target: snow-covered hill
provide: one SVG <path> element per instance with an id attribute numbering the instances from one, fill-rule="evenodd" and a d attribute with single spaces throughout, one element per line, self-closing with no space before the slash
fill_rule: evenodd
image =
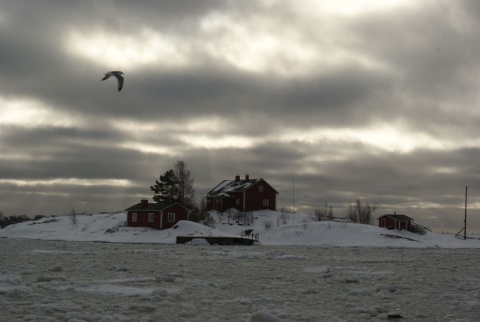
<path id="1" fill-rule="evenodd" d="M 218 213 L 212 214 L 216 223 L 214 228 L 187 221 L 181 221 L 174 228 L 160 231 L 147 228 L 139 228 L 125 227 L 126 213 L 109 214 L 77 215 L 75 224 L 70 216 L 53 217 L 11 225 L 0 230 L 0 238 L 17 238 L 53 240 L 115 242 L 124 243 L 148 243 L 175 244 L 177 235 L 212 236 L 240 236 L 245 229 L 253 229 L 253 233 L 259 233 L 260 245 L 296 245 L 329 247 L 334 246 L 406 247 L 417 248 L 433 247 L 448 248 L 480 248 L 480 240 L 476 239 L 462 240 L 450 235 L 438 234 L 429 232 L 423 236 L 403 231 L 388 230 L 374 226 L 340 222 L 326 221 L 317 222 L 312 220 L 308 214 L 296 214 L 295 217 L 272 211 L 259 211 L 253 213 L 253 222 L 248 225 L 240 225 L 225 216 Z"/>

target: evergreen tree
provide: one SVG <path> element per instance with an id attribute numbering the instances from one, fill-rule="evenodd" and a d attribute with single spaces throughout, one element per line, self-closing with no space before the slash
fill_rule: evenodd
<path id="1" fill-rule="evenodd" d="M 184 206 L 188 209 L 192 211 L 196 208 L 195 199 L 195 192 L 193 188 L 193 179 L 190 171 L 187 167 L 186 162 L 179 160 L 173 164 L 174 168 L 165 172 L 163 175 L 161 175 L 159 180 L 156 180 L 155 185 L 149 187 L 154 193 L 153 200 L 157 202 L 172 203 L 177 202 Z"/>
<path id="2" fill-rule="evenodd" d="M 150 190 L 154 192 L 153 200 L 157 202 L 172 203 L 179 202 L 179 192 L 178 185 L 174 170 L 168 170 L 162 175 L 160 177 L 153 186 L 150 186 Z"/>

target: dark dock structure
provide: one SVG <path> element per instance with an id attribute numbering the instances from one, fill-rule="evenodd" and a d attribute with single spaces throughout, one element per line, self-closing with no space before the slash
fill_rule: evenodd
<path id="1" fill-rule="evenodd" d="M 211 245 L 253 245 L 255 241 L 259 243 L 258 234 L 247 234 L 249 235 L 242 235 L 242 237 L 234 237 L 218 236 L 196 236 L 192 235 L 186 236 L 176 236 L 176 244 L 184 244 L 189 242 L 195 239 L 203 239 L 207 241 Z M 243 236 L 247 236 L 248 238 L 243 237 Z"/>

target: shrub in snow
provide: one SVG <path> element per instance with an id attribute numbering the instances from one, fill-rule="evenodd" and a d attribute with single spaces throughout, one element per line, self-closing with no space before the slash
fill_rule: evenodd
<path id="1" fill-rule="evenodd" d="M 303 226 L 303 229 L 306 230 L 308 226 L 308 220 L 306 219 L 302 219 L 301 222 Z"/>
<path id="2" fill-rule="evenodd" d="M 270 220 L 266 220 L 262 223 L 264 223 L 264 227 L 266 230 L 270 230 L 272 228 L 273 224 L 274 223 Z"/>

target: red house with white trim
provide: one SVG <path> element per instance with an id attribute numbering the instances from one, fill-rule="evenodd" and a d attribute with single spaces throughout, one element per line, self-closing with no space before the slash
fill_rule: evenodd
<path id="1" fill-rule="evenodd" d="M 255 179 L 250 179 L 249 175 L 247 174 L 244 179 L 240 179 L 240 175 L 236 175 L 234 180 L 224 180 L 206 194 L 206 206 L 207 210 L 214 210 L 222 212 L 232 208 L 234 208 L 242 212 L 245 212 L 265 209 L 276 210 L 276 198 L 279 193 L 267 182 L 263 178 Z"/>
<path id="2" fill-rule="evenodd" d="M 142 199 L 141 202 L 126 209 L 127 215 L 127 226 L 132 227 L 148 227 L 156 229 L 167 229 L 173 227 L 179 220 L 188 220 L 188 209 L 177 203 L 170 204 L 160 203 L 149 203 L 147 199 Z"/>
<path id="3" fill-rule="evenodd" d="M 412 227 L 413 219 L 405 215 L 398 214 L 394 213 L 396 214 L 386 214 L 378 218 L 379 222 L 379 227 L 387 228 L 390 229 L 405 230 L 410 231 Z"/>

